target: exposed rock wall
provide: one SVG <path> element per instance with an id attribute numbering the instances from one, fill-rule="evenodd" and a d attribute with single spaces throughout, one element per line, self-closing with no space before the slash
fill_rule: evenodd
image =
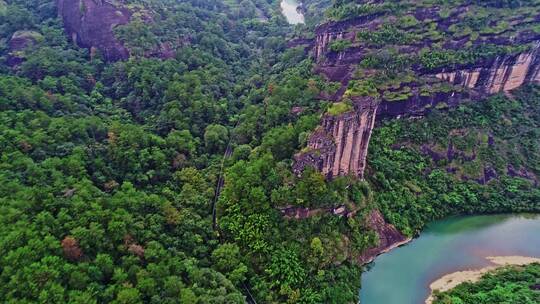
<path id="1" fill-rule="evenodd" d="M 322 172 L 328 178 L 330 178 L 341 175 L 353 174 L 362 178 L 366 164 L 366 160 L 369 141 L 374 124 L 378 103 L 378 101 L 372 98 L 364 98 L 353 101 L 354 107 L 353 111 L 334 116 L 326 114 L 322 120 L 322 125 L 310 136 L 308 144 L 307 151 L 300 153 L 295 156 L 295 163 L 293 169 L 299 175 L 307 166 L 311 166 Z"/>
<path id="2" fill-rule="evenodd" d="M 451 91 L 449 92 L 438 92 L 428 96 L 423 96 L 415 92 L 415 94 L 409 98 L 405 100 L 397 102 L 393 101 L 382 100 L 380 106 L 378 107 L 377 118 L 389 118 L 389 119 L 403 116 L 414 117 L 418 117 L 423 115 L 428 111 L 438 106 L 442 106 L 443 103 L 450 107 L 456 106 L 465 99 L 476 99 L 482 95 L 467 91 L 461 92 L 455 92 Z"/>
<path id="3" fill-rule="evenodd" d="M 82 47 L 99 49 L 103 54 L 106 60 L 111 61 L 125 59 L 129 57 L 129 51 L 115 38 L 113 30 L 117 26 L 129 23 L 132 14 L 129 9 L 121 5 L 121 1 L 114 2 L 106 0 L 57 0 L 58 14 L 63 20 L 65 29 L 72 41 Z"/>
<path id="4" fill-rule="evenodd" d="M 465 67 L 457 70 L 444 71 L 434 74 L 427 74 L 423 76 L 433 77 L 465 89 L 445 92 L 437 92 L 427 96 L 423 96 L 413 89 L 413 94 L 409 99 L 397 102 L 382 100 L 377 113 L 378 117 L 394 118 L 404 115 L 419 116 L 443 103 L 450 107 L 455 106 L 467 99 L 477 100 L 492 94 L 511 91 L 527 83 L 540 83 L 540 43 L 537 42 L 529 51 L 516 55 L 500 57 L 469 67 Z"/>
<path id="5" fill-rule="evenodd" d="M 379 210 L 373 210 L 367 218 L 366 226 L 377 234 L 379 241 L 377 246 L 368 249 L 359 257 L 358 262 L 362 264 L 370 263 L 372 261 L 378 256 L 410 241 L 410 238 L 408 238 L 402 234 L 392 225 L 387 223 Z"/>
<path id="6" fill-rule="evenodd" d="M 328 48 L 332 41 L 343 39 L 348 39 L 354 42 L 356 35 L 356 27 L 369 28 L 373 28 L 381 22 L 377 18 L 381 14 L 374 14 L 372 15 L 364 16 L 343 21 L 337 22 L 330 22 L 319 26 L 316 30 L 316 35 L 314 45 L 314 52 L 313 54 L 316 60 L 320 60 L 323 56 L 327 55 Z M 345 59 L 347 56 L 343 56 Z"/>
<path id="7" fill-rule="evenodd" d="M 38 32 L 32 31 L 16 31 L 12 36 L 9 42 L 9 48 L 11 52 L 24 50 L 25 48 L 30 47 L 43 40 L 43 36 Z"/>
<path id="8" fill-rule="evenodd" d="M 529 51 L 517 55 L 511 56 L 499 57 L 485 65 L 456 71 L 446 72 L 442 72 L 435 75 L 439 79 L 487 94 L 492 94 L 510 91 L 517 88 L 526 83 L 540 82 L 540 63 L 539 48 L 540 46 L 538 43 Z"/>
<path id="9" fill-rule="evenodd" d="M 540 83 L 540 34 L 524 31 L 513 37 L 504 37 L 488 36 L 478 39 L 478 43 L 486 43 L 504 45 L 523 45 L 532 43 L 533 47 L 528 51 L 515 55 L 502 56 L 451 70 L 447 68 L 436 72 L 425 71 L 415 65 L 414 70 L 418 78 L 422 78 L 424 83 L 432 83 L 448 82 L 455 87 L 448 89 L 435 89 L 427 95 L 420 88 L 422 81 L 404 84 L 411 88 L 408 99 L 398 101 L 385 100 L 381 91 L 381 101 L 374 107 L 359 107 L 356 102 L 354 112 L 348 113 L 333 117 L 327 115 L 322 118 L 321 125 L 311 136 L 306 151 L 295 156 L 294 170 L 298 175 L 307 166 L 313 166 L 329 178 L 339 175 L 354 174 L 362 179 L 366 165 L 367 147 L 375 117 L 395 118 L 404 115 L 419 116 L 437 107 L 452 107 L 465 100 L 476 100 L 491 94 L 510 91 L 528 83 Z M 312 47 L 311 53 L 317 63 L 315 71 L 325 76 L 327 80 L 341 83 L 341 87 L 333 96 L 321 95 L 327 100 L 340 101 L 355 74 L 358 65 L 367 54 L 366 46 L 359 42 L 357 36 L 358 31 L 374 30 L 384 22 L 377 14 L 336 22 L 331 22 L 317 27 L 314 41 L 303 41 Z M 444 20 L 439 16 L 437 9 L 428 10 L 422 9 L 416 11 L 415 15 L 420 20 L 435 17 L 441 29 L 448 28 L 452 23 L 452 19 L 467 12 L 467 5 L 456 10 L 453 15 Z M 351 47 L 339 52 L 332 51 L 330 47 L 335 40 L 347 40 L 351 42 Z M 424 47 L 426 42 L 399 47 L 401 53 L 417 53 Z M 466 41 L 449 41 L 445 47 L 452 49 L 460 49 Z"/>

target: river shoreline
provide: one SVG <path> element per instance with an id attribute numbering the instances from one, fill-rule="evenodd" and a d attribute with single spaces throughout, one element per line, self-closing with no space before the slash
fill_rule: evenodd
<path id="1" fill-rule="evenodd" d="M 521 256 L 498 256 L 494 257 L 486 257 L 493 265 L 475 270 L 469 270 L 459 271 L 447 274 L 436 280 L 431 283 L 430 286 L 431 293 L 424 303 L 427 304 L 432 304 L 434 300 L 433 294 L 435 290 L 442 292 L 450 290 L 462 283 L 467 282 L 475 283 L 481 279 L 485 274 L 506 266 L 522 266 L 534 263 L 540 263 L 540 258 Z"/>
<path id="2" fill-rule="evenodd" d="M 388 247 L 382 250 L 376 255 L 370 258 L 361 264 L 363 266 L 371 263 L 379 256 L 389 252 L 397 248 L 405 245 L 409 243 L 415 239 L 411 237 L 408 237 L 406 240 L 395 243 Z"/>
<path id="3" fill-rule="evenodd" d="M 453 273 L 459 270 L 478 270 L 488 266 L 492 267 L 498 264 L 505 264 L 507 256 L 540 257 L 540 248 L 534 245 L 540 241 L 540 236 L 537 232 L 540 228 L 540 215 L 535 213 L 522 213 L 518 214 L 499 214 L 460 216 L 455 216 L 429 223 L 421 233 L 415 234 L 412 239 L 405 237 L 399 240 L 388 238 L 382 238 L 387 241 L 385 246 L 381 246 L 374 261 L 367 266 L 361 277 L 360 303 L 411 304 L 425 303 L 431 292 L 430 285 L 438 278 L 445 274 Z M 490 261 L 485 259 L 486 256 L 497 257 Z M 388 285 L 393 287 L 392 292 L 388 292 Z M 525 264 L 514 260 L 514 264 Z M 366 256 L 365 262 L 372 256 Z M 506 242 L 500 242 L 501 238 Z"/>

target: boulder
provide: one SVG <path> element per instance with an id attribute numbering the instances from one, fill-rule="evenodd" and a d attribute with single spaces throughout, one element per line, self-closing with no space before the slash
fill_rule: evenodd
<path id="1" fill-rule="evenodd" d="M 8 65 L 12 66 L 16 66 L 23 62 L 25 57 L 24 54 L 24 50 L 35 45 L 43 40 L 43 36 L 39 33 L 35 31 L 25 30 L 20 30 L 13 34 L 9 41 L 9 48 Z"/>
<path id="2" fill-rule="evenodd" d="M 129 52 L 125 46 L 115 38 L 114 31 L 115 27 L 129 23 L 132 13 L 127 7 L 123 0 L 119 1 L 99 0 L 57 0 L 58 15 L 62 18 L 66 32 L 74 43 L 81 47 L 92 49 L 93 48 L 100 50 L 104 57 L 108 61 L 113 61 L 125 59 L 129 58 Z"/>

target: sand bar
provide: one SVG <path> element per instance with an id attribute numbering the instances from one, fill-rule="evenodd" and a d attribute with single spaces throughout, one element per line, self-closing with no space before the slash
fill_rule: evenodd
<path id="1" fill-rule="evenodd" d="M 430 304 L 434 301 L 433 292 L 436 290 L 443 292 L 447 291 L 464 282 L 471 282 L 473 283 L 479 281 L 483 275 L 498 268 L 510 265 L 525 265 L 533 263 L 540 263 L 540 258 L 519 256 L 497 256 L 495 257 L 487 257 L 485 258 L 495 265 L 489 266 L 476 270 L 468 270 L 451 273 L 443 276 L 430 284 L 431 294 L 425 302 L 426 304 Z"/>

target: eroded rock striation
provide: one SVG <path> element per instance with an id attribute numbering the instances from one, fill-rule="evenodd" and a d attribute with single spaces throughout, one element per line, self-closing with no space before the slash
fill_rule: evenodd
<path id="1" fill-rule="evenodd" d="M 311 55 L 317 63 L 315 70 L 329 81 L 338 83 L 342 86 L 334 95 L 320 94 L 327 99 L 336 102 L 352 100 L 354 105 L 350 112 L 337 115 L 324 114 L 320 125 L 309 138 L 307 148 L 295 156 L 294 170 L 298 175 L 308 166 L 312 166 L 329 178 L 350 174 L 363 178 L 370 135 L 376 118 L 391 118 L 403 116 L 420 116 L 435 108 L 452 107 L 466 100 L 478 100 L 490 94 L 508 92 L 528 83 L 540 83 L 540 33 L 530 26 L 540 23 L 540 16 L 532 10 L 519 17 L 505 14 L 504 10 L 494 9 L 490 10 L 496 21 L 484 24 L 482 20 L 476 20 L 478 12 L 486 13 L 482 8 L 466 2 L 449 10 L 418 1 L 401 7 L 384 10 L 383 5 L 375 12 L 339 21 L 332 21 L 317 27 L 314 40 L 304 42 L 311 51 Z M 467 29 L 469 34 L 461 34 L 458 29 Z M 498 23 L 501 29 L 493 30 Z"/>
<path id="2" fill-rule="evenodd" d="M 97 0 L 57 0 L 58 15 L 63 19 L 65 30 L 73 42 L 82 47 L 92 49 L 92 48 L 99 49 L 102 53 L 106 60 L 112 61 L 126 59 L 130 56 L 126 47 L 119 41 L 116 38 L 113 31 L 116 26 L 129 23 L 132 13 L 121 1 Z"/>
<path id="3" fill-rule="evenodd" d="M 437 78 L 462 87 L 476 90 L 486 94 L 494 94 L 513 90 L 521 86 L 526 83 L 536 82 L 540 82 L 540 60 L 539 53 L 540 43 L 536 41 L 530 50 L 516 55 L 498 57 L 485 63 L 472 67 L 449 72 L 442 72 L 435 75 Z"/>
<path id="4" fill-rule="evenodd" d="M 378 103 L 376 99 L 368 97 L 353 100 L 353 104 L 354 110 L 349 112 L 337 115 L 333 115 L 327 114 L 323 117 L 321 126 L 316 129 L 314 133 L 310 136 L 307 151 L 296 155 L 296 160 L 293 169 L 297 174 L 301 174 L 302 170 L 307 166 L 311 166 L 319 170 L 326 176 L 330 178 L 341 175 L 353 174 L 362 177 L 366 165 L 367 149 L 375 119 Z"/>

